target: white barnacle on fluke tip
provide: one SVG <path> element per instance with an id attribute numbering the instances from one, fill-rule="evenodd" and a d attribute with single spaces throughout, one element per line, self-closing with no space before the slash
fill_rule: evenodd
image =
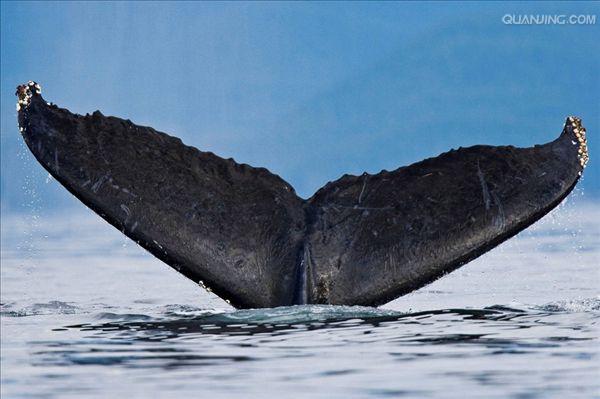
<path id="1" fill-rule="evenodd" d="M 580 164 L 583 168 L 585 168 L 589 159 L 589 155 L 587 146 L 586 133 L 586 129 L 582 126 L 580 118 L 572 116 L 568 117 L 571 129 L 577 140 L 577 144 L 579 145 L 578 152 L 578 156 Z"/>
<path id="2" fill-rule="evenodd" d="M 20 85 L 18 86 L 15 94 L 17 95 L 18 99 L 16 107 L 17 111 L 21 111 L 21 108 L 28 106 L 33 93 L 37 94 L 41 94 L 41 86 L 37 83 L 31 80 L 26 84 Z"/>

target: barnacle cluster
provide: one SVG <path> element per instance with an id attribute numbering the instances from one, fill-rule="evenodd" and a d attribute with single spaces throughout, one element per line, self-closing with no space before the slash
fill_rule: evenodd
<path id="1" fill-rule="evenodd" d="M 203 280 L 199 280 L 198 284 L 207 291 L 207 292 L 212 293 L 212 289 L 205 284 Z M 226 303 L 231 304 L 231 301 L 228 299 L 224 299 Z"/>
<path id="2" fill-rule="evenodd" d="M 26 107 L 30 102 L 31 98 L 35 92 L 35 94 L 41 94 L 41 88 L 39 84 L 33 81 L 30 81 L 26 84 L 24 84 L 17 86 L 16 94 L 18 98 L 16 108 L 18 112 L 22 107 Z"/>
<path id="3" fill-rule="evenodd" d="M 582 126 L 580 118 L 572 116 L 567 118 L 567 123 L 570 127 L 577 140 L 578 147 L 578 154 L 579 162 L 584 169 L 589 159 L 586 137 L 586 129 Z"/>

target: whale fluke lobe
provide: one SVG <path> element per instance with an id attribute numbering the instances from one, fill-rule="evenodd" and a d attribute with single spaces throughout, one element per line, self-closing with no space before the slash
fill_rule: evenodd
<path id="1" fill-rule="evenodd" d="M 317 302 L 379 305 L 419 288 L 470 261 L 532 224 L 560 203 L 574 187 L 588 156 L 578 156 L 578 151 L 586 143 L 574 144 L 575 131 L 580 122 L 574 118 L 555 142 L 529 148 L 478 146 L 451 151 L 391 172 L 383 172 L 376 175 L 346 176 L 320 189 L 310 201 L 315 221 L 309 237 L 311 258 L 314 268 L 310 297 Z"/>
<path id="2" fill-rule="evenodd" d="M 528 148 L 480 145 L 451 151 L 396 170 L 372 175 L 346 176 L 328 184 L 307 200 L 300 199 L 286 181 L 264 169 L 237 163 L 183 144 L 179 139 L 127 120 L 102 115 L 99 111 L 83 117 L 45 102 L 38 84 L 30 82 L 17 88 L 19 125 L 23 138 L 38 161 L 70 192 L 115 227 L 176 270 L 238 307 L 268 307 L 307 303 L 377 306 L 421 287 L 473 259 L 526 228 L 559 204 L 575 186 L 588 160 L 585 131 L 579 118 L 568 117 L 561 135 L 553 142 Z"/>
<path id="3" fill-rule="evenodd" d="M 294 295 L 297 257 L 304 228 L 303 204 L 289 184 L 266 170 L 238 164 L 185 145 L 179 139 L 121 119 L 103 115 L 98 111 L 84 117 L 48 104 L 34 92 L 20 96 L 19 124 L 26 143 L 40 163 L 63 185 L 81 201 L 137 243 L 181 273 L 238 307 L 269 307 L 291 302 Z"/>

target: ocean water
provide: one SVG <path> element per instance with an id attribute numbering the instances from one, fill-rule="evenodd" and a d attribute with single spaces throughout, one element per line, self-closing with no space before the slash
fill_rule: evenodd
<path id="1" fill-rule="evenodd" d="M 586 201 L 577 191 L 558 209 L 521 234 L 455 272 L 419 290 L 379 308 L 327 306 L 302 306 L 237 311 L 152 257 L 90 212 L 41 212 L 37 209 L 22 215 L 3 215 L 1 259 L 1 398 L 123 397 L 298 398 L 372 398 L 387 397 L 432 398 L 583 398 L 600 397 L 600 203 Z"/>

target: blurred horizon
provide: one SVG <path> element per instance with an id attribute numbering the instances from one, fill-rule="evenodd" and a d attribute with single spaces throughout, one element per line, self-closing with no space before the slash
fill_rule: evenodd
<path id="1" fill-rule="evenodd" d="M 587 129 L 591 160 L 578 186 L 593 203 L 600 199 L 600 170 L 595 160 L 600 129 L 599 98 L 600 38 L 598 25 L 503 25 L 503 14 L 600 14 L 599 3 L 215 3 L 1 2 L 1 214 L 77 209 L 83 206 L 48 175 L 26 148 L 17 130 L 14 91 L 16 85 L 33 79 L 41 83 L 44 99 L 83 115 L 98 110 L 180 137 L 186 144 L 255 166 L 263 166 L 288 181 L 304 199 L 326 183 L 343 175 L 394 169 L 458 147 L 479 144 L 527 146 L 556 139 L 567 115 L 579 115 Z"/>

